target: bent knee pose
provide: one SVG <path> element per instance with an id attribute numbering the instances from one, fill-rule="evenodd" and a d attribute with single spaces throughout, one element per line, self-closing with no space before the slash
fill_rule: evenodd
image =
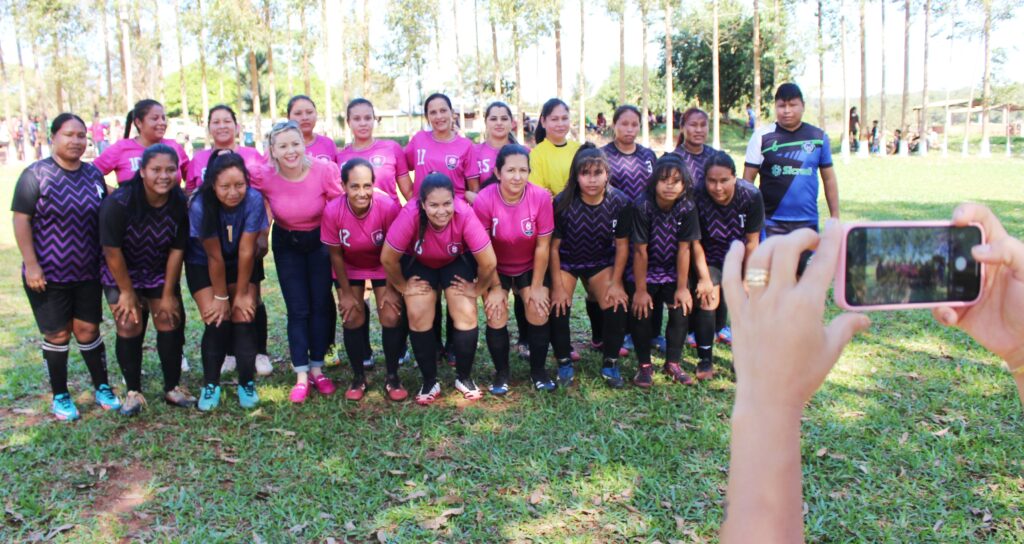
<path id="1" fill-rule="evenodd" d="M 528 182 L 530 167 L 528 150 L 522 146 L 510 144 L 501 148 L 496 157 L 493 175 L 477 198 L 473 208 L 481 224 L 488 226 L 498 264 L 497 269 L 500 281 L 491 287 L 484 299 L 487 317 L 486 341 L 495 367 L 495 377 L 490 390 L 494 395 L 504 395 L 509 389 L 509 363 L 510 341 L 507 325 L 508 319 L 507 301 L 510 290 L 524 302 L 527 324 L 531 380 L 537 389 L 552 390 L 556 387 L 545 371 L 550 331 L 548 317 L 550 305 L 549 292 L 546 280 L 551 236 L 554 226 L 552 203 L 548 193 L 543 189 Z"/>
<path id="2" fill-rule="evenodd" d="M 142 351 L 145 328 L 150 313 L 157 332 L 157 347 L 164 380 L 165 401 L 180 408 L 195 405 L 195 398 L 180 385 L 183 338 L 183 312 L 179 282 L 188 236 L 187 200 L 180 186 L 177 155 L 173 149 L 163 144 L 154 144 L 143 153 L 140 167 L 132 181 L 125 183 L 105 200 L 100 210 L 100 239 L 105 257 L 101 281 L 117 327 L 116 353 L 128 390 L 120 412 L 126 415 L 136 415 L 145 404 L 141 380 Z"/>
<path id="3" fill-rule="evenodd" d="M 603 362 L 601 374 L 610 387 L 621 388 L 624 384 L 618 366 L 618 358 L 625 331 L 628 300 L 623 284 L 623 274 L 628 258 L 632 206 L 624 193 L 608 185 L 608 167 L 604 154 L 590 143 L 583 145 L 573 158 L 568 181 L 554 203 L 555 227 L 550 255 L 552 282 L 551 295 L 552 343 L 559 366 L 559 380 L 563 386 L 571 385 L 574 377 L 571 355 L 569 316 L 577 279 L 581 279 L 587 292 L 601 307 L 603 327 Z"/>
<path id="4" fill-rule="evenodd" d="M 42 350 L 53 396 L 52 412 L 58 420 L 75 420 L 80 416 L 67 387 L 68 345 L 73 334 L 92 379 L 95 401 L 103 410 L 120 409 L 120 402 L 108 384 L 105 347 L 98 328 L 102 318 L 101 290 L 99 281 L 102 252 L 99 241 L 99 210 L 107 192 L 102 173 L 91 165 L 80 161 L 86 149 L 86 130 L 84 122 L 74 114 L 64 113 L 57 116 L 52 123 L 52 156 L 32 164 L 23 171 L 16 184 L 12 204 L 15 236 L 23 259 L 23 284 L 38 327 L 44 338 Z"/>
<path id="5" fill-rule="evenodd" d="M 386 363 L 385 392 L 390 400 L 402 401 L 408 396 L 398 377 L 399 361 L 404 351 L 407 336 L 401 326 L 401 297 L 394 287 L 386 284 L 386 273 L 381 263 L 381 254 L 385 238 L 400 209 L 399 205 L 387 195 L 375 189 L 375 172 L 370 162 L 361 158 L 353 158 L 346 161 L 340 172 L 345 194 L 331 201 L 325 209 L 321 224 L 321 239 L 327 246 L 336 280 L 338 296 L 338 311 L 343 321 L 345 346 L 353 373 L 353 381 L 345 396 L 350 400 L 361 400 L 367 387 L 363 361 L 370 357 L 369 321 L 364 300 L 365 283 L 370 280 L 382 329 L 382 340 Z"/>
<path id="6" fill-rule="evenodd" d="M 472 210 L 463 202 L 457 199 L 451 181 L 443 174 L 433 173 L 421 181 L 418 199 L 409 203 L 400 213 L 388 233 L 381 257 L 389 282 L 403 295 L 410 328 L 409 337 L 424 380 L 415 401 L 424 405 L 433 403 L 441 393 L 437 378 L 437 339 L 433 331 L 438 290 L 443 290 L 454 325 L 452 338 L 456 361 L 455 388 L 469 400 L 479 399 L 481 394 L 471 376 L 478 337 L 476 299 L 489 290 L 497 280 L 495 276 L 496 259 L 489 237 Z"/>
<path id="7" fill-rule="evenodd" d="M 651 340 L 654 334 L 654 312 L 667 305 L 669 318 L 666 334 L 666 351 L 664 371 L 675 382 L 691 385 L 692 380 L 680 367 L 684 337 L 686 333 L 688 316 L 692 314 L 693 301 L 688 288 L 691 243 L 700 237 L 698 219 L 690 193 L 692 179 L 682 160 L 670 154 L 657 161 L 645 192 L 634 203 L 632 239 L 634 247 L 633 264 L 627 275 L 632 293 L 633 331 L 639 368 L 633 382 L 639 387 L 650 387 L 653 383 L 653 366 L 651 360 Z"/>
<path id="8" fill-rule="evenodd" d="M 326 247 L 320 240 L 321 217 L 328 201 L 341 195 L 339 170 L 334 163 L 308 158 L 300 127 L 292 120 L 274 126 L 268 137 L 271 164 L 253 172 L 252 185 L 263 194 L 273 226 L 272 245 L 276 267 L 287 312 L 287 336 L 296 382 L 288 398 L 294 403 L 303 403 L 308 396 L 310 380 L 320 394 L 329 395 L 336 391 L 333 382 L 322 372 L 325 356 L 334 334 L 335 313 L 331 285 L 331 265 Z"/>
<path id="9" fill-rule="evenodd" d="M 220 150 L 205 170 L 206 179 L 192 199 L 189 207 L 190 241 L 186 257 L 186 275 L 189 289 L 198 307 L 205 326 L 201 344 L 204 384 L 198 403 L 199 410 L 208 411 L 218 406 L 221 394 L 220 379 L 222 362 L 229 351 L 235 354 L 239 376 L 238 398 L 242 408 L 254 408 L 258 402 L 254 379 L 258 339 L 254 322 L 259 298 L 259 284 L 264 278 L 262 262 L 257 256 L 257 239 L 265 235 L 268 223 L 262 195 L 250 186 L 249 174 L 242 156 L 229 150 Z"/>
<path id="10" fill-rule="evenodd" d="M 696 333 L 699 364 L 697 378 L 710 378 L 713 374 L 712 349 L 715 330 L 721 330 L 714 315 L 724 307 L 720 289 L 722 269 L 726 254 L 733 241 L 741 241 L 746 247 L 746 256 L 751 255 L 758 245 L 760 233 L 764 225 L 764 205 L 760 191 L 751 183 L 736 178 L 736 165 L 727 153 L 717 152 L 706 163 L 706 178 L 704 183 L 696 188 L 694 199 L 701 226 L 700 256 L 695 255 L 696 265 L 707 270 L 708 274 L 700 279 L 695 285 L 699 306 L 697 313 Z"/>

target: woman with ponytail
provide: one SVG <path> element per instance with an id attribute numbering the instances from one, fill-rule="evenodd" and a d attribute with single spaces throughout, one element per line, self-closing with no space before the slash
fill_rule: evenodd
<path id="1" fill-rule="evenodd" d="M 187 179 L 189 160 L 185 150 L 174 140 L 164 138 L 167 127 L 167 119 L 163 105 L 154 99 L 143 99 L 135 104 L 133 108 L 126 116 L 123 138 L 105 149 L 92 163 L 105 175 L 114 171 L 119 184 L 133 179 L 140 166 L 143 153 L 148 147 L 158 143 L 168 146 L 175 151 L 180 173 L 179 179 Z M 134 127 L 136 136 L 131 137 Z"/>
<path id="2" fill-rule="evenodd" d="M 431 127 L 431 131 L 421 131 L 414 135 L 405 148 L 408 169 L 414 172 L 413 194 L 418 195 L 420 186 L 425 178 L 432 172 L 444 173 L 451 181 L 457 198 L 471 204 L 479 190 L 479 175 L 472 164 L 473 154 L 473 143 L 456 131 L 454 114 L 449 97 L 441 93 L 436 93 L 427 97 L 424 103 L 424 114 Z"/>
<path id="3" fill-rule="evenodd" d="M 548 190 L 552 194 L 558 194 L 566 184 L 573 158 L 580 146 L 579 142 L 568 139 L 571 127 L 569 106 L 559 98 L 552 98 L 543 104 L 535 134 L 536 145 L 532 152 L 530 182 Z"/>
<path id="4" fill-rule="evenodd" d="M 305 95 L 297 95 L 288 100 L 287 107 L 287 117 L 299 127 L 305 147 L 306 154 L 313 159 L 329 162 L 336 162 L 338 151 L 337 147 L 332 139 L 314 132 L 318 121 L 318 114 L 316 106 L 312 99 Z"/>

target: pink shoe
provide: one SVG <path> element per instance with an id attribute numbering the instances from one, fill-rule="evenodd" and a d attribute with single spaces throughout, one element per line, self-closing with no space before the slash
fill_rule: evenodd
<path id="1" fill-rule="evenodd" d="M 570 358 L 573 362 L 577 362 L 579 361 L 581 357 L 579 353 L 574 349 L 573 349 L 570 354 Z"/>
<path id="2" fill-rule="evenodd" d="M 309 389 L 309 383 L 297 383 L 292 389 L 289 396 L 289 400 L 293 403 L 299 404 L 304 403 L 308 395 Z"/>
<path id="3" fill-rule="evenodd" d="M 310 374 L 309 379 L 313 384 L 318 392 L 324 396 L 328 396 L 332 394 L 336 391 L 336 387 L 332 381 L 326 376 L 322 374 L 315 376 Z"/>

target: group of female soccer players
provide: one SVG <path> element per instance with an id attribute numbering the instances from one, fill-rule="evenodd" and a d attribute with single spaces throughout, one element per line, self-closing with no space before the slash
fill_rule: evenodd
<path id="1" fill-rule="evenodd" d="M 296 380 L 288 399 L 303 403 L 313 389 L 328 396 L 337 389 L 323 369 L 340 316 L 353 379 L 344 396 L 353 401 L 363 398 L 373 358 L 370 342 L 371 298 L 381 329 L 386 372 L 384 391 L 393 402 L 409 397 L 397 373 L 410 345 L 423 379 L 414 400 L 425 405 L 439 399 L 438 362 L 455 366 L 454 388 L 470 401 L 483 396 L 472 375 L 478 339 L 478 298 L 486 315 L 485 341 L 495 368 L 489 392 L 499 396 L 509 392 L 512 343 L 507 326 L 511 305 L 519 331 L 516 351 L 529 361 L 532 386 L 548 391 L 572 385 L 578 356 L 571 345 L 570 317 L 577 281 L 583 284 L 593 333 L 592 347 L 602 352 L 601 376 L 613 389 L 625 386 L 618 361 L 634 348 L 638 366 L 633 382 L 642 388 L 653 385 L 652 345 L 665 351 L 664 371 L 674 383 L 694 383 L 682 366 L 685 337 L 692 331 L 698 354 L 697 379 L 713 377 L 711 349 L 716 337 L 729 341 L 718 285 L 725 252 L 734 239 L 756 246 L 764 218 L 759 190 L 737 178 L 732 158 L 705 145 L 708 115 L 694 108 L 684 114 L 678 149 L 659 158 L 636 142 L 641 114 L 634 106 L 620 106 L 613 116 L 615 139 L 602 148 L 569 140 L 570 108 L 558 98 L 544 104 L 533 150 L 514 141 L 512 108 L 498 101 L 486 108 L 484 140 L 476 144 L 458 133 L 449 97 L 434 93 L 423 104 L 430 129 L 415 134 L 406 147 L 373 136 L 376 116 L 369 100 L 353 99 L 346 112 L 354 140 L 340 151 L 329 138 L 314 134 L 318 111 L 310 97 L 297 96 L 288 101 L 288 121 L 272 127 L 266 154 L 236 144 L 239 127 L 231 107 L 217 105 L 207 115 L 212 148 L 197 152 L 191 161 L 179 145 L 163 138 L 168 123 L 160 103 L 141 100 L 128 116 L 125 137 L 90 164 L 80 161 L 87 145 L 85 122 L 69 113 L 53 120 L 53 155 L 28 167 L 18 181 L 13 204 L 16 236 L 24 261 L 24 286 L 44 340 L 42 346 L 58 419 L 76 419 L 79 413 L 67 390 L 68 347 L 73 333 L 92 377 L 97 405 L 133 416 L 145 406 L 141 380 L 143 338 L 151 314 L 168 404 L 210 411 L 221 402 L 221 372 L 238 368 L 238 403 L 247 409 L 259 403 L 254 377 L 272 372 L 267 350 L 267 313 L 260 297 L 264 258 L 270 247 L 287 313 L 287 343 Z M 201 343 L 203 386 L 197 399 L 182 386 L 185 313 L 179 284 L 182 270 L 205 327 Z M 128 391 L 120 399 L 109 385 L 101 333 L 101 295 L 106 298 L 117 328 L 115 352 Z M 546 371 L 549 343 L 557 363 L 557 380 Z M 103 176 L 114 171 L 120 187 L 108 189 Z M 662 313 L 667 307 L 668 321 L 662 336 Z"/>

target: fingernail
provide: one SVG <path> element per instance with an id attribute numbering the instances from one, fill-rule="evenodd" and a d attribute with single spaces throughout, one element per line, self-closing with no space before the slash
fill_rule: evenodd
<path id="1" fill-rule="evenodd" d="M 992 250 L 991 245 L 987 244 L 983 244 L 974 246 L 973 251 L 977 254 L 981 255 L 985 255 L 990 254 Z"/>

